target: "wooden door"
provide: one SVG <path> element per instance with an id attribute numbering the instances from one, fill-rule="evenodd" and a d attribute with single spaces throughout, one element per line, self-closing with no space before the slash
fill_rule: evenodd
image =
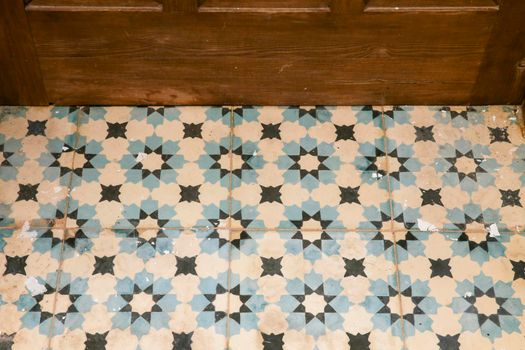
<path id="1" fill-rule="evenodd" d="M 4 65 L 0 101 L 4 104 L 254 104 L 275 105 L 306 104 L 467 104 L 520 103 L 525 89 L 525 2 L 517 0 L 33 0 L 0 1 L 2 28 L 0 62 Z"/>

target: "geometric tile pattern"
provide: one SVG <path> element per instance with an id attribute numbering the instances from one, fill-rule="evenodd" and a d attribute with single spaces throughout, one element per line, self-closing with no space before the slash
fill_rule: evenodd
<path id="1" fill-rule="evenodd" d="M 525 140 L 518 129 L 513 107 L 367 107 L 245 107 L 0 107 L 0 349 L 402 349 L 525 349 Z M 420 231 L 418 218 L 434 225 L 439 232 Z M 490 235 L 486 229 L 496 223 L 500 233 Z"/>
<path id="2" fill-rule="evenodd" d="M 73 226 L 89 228 L 108 228 L 127 229 L 157 227 L 175 228 L 186 227 L 212 227 L 223 226 L 228 216 L 230 117 L 229 109 L 197 107 L 176 108 L 172 107 L 137 107 L 133 108 L 121 107 L 99 108 L 86 106 L 81 112 L 79 132 L 80 141 L 76 151 L 71 198 L 67 215 Z"/>
<path id="3" fill-rule="evenodd" d="M 229 246 L 227 232 L 212 230 L 207 231 L 147 230 L 130 235 L 107 230 L 103 231 L 78 230 L 67 232 L 64 249 L 64 261 L 57 291 L 54 326 L 51 347 L 55 349 L 122 349 L 181 348 L 224 349 L 226 344 L 228 265 Z"/>
<path id="4" fill-rule="evenodd" d="M 232 246 L 230 309 L 230 348 L 235 349 L 253 348 L 278 349 L 283 347 L 315 349 L 371 348 L 398 349 L 402 346 L 401 315 L 394 258 L 393 235 L 374 232 L 347 234 L 343 232 L 285 232 L 259 232 L 242 231 L 233 233 Z"/>
<path id="5" fill-rule="evenodd" d="M 49 336 L 53 319 L 55 291 L 60 260 L 63 236 L 63 231 L 56 229 L 36 229 L 28 232 L 12 229 L 0 229 L 0 349 L 47 349 Z"/>
<path id="6" fill-rule="evenodd" d="M 381 125 L 381 111 L 371 107 L 291 107 L 287 108 L 271 107 L 246 107 L 234 109 L 233 178 L 233 228 L 354 229 L 358 228 L 381 229 L 389 219 L 390 210 L 385 168 L 384 140 Z"/>
<path id="7" fill-rule="evenodd" d="M 63 221 L 66 204 L 67 190 L 70 184 L 73 155 L 76 139 L 78 108 L 74 107 L 0 107 L 0 227 L 20 226 L 26 221 L 30 222 L 33 226 L 50 227 Z"/>
<path id="8" fill-rule="evenodd" d="M 525 302 L 525 236 L 518 234 L 503 233 L 498 237 L 491 237 L 487 234 L 458 232 L 448 233 L 436 233 L 408 231 L 396 234 L 399 260 L 400 286 L 407 348 L 457 349 L 470 348 L 519 349 L 525 346 L 524 330 Z"/>
<path id="9" fill-rule="evenodd" d="M 424 218 L 439 228 L 458 230 L 481 230 L 492 224 L 497 224 L 501 230 L 522 231 L 525 227 L 525 150 L 524 139 L 514 115 L 514 109 L 509 107 L 395 107 L 385 109 L 386 134 L 388 141 L 388 156 L 393 202 L 395 226 L 401 228 L 415 228 L 418 218 Z"/>

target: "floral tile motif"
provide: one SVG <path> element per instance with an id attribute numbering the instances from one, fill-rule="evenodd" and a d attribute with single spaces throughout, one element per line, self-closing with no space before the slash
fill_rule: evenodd
<path id="1" fill-rule="evenodd" d="M 517 124 L 513 107 L 403 107 L 385 108 L 385 118 L 387 129 L 389 165 L 395 223 L 398 228 L 414 228 L 419 218 L 431 223 L 440 228 L 456 230 L 482 230 L 495 222 L 501 230 L 522 231 L 525 227 L 525 141 Z"/>
<path id="2" fill-rule="evenodd" d="M 349 229 L 361 228 L 374 230 L 383 228 L 389 219 L 390 210 L 386 177 L 383 133 L 381 127 L 381 112 L 371 107 L 245 107 L 234 109 L 234 130 L 232 182 L 233 186 L 232 227 L 240 229 L 246 228 Z"/>
<path id="3" fill-rule="evenodd" d="M 232 232 L 230 315 L 230 340 L 229 345 L 231 349 L 350 349 L 398 349 L 402 347 L 401 317 L 394 258 L 394 246 L 393 235 L 376 232 L 358 233 L 324 232 L 295 233 L 251 231 Z"/>
<path id="4" fill-rule="evenodd" d="M 225 226 L 228 215 L 228 192 L 230 181 L 229 169 L 230 161 L 229 149 L 231 141 L 230 132 L 230 109 L 214 107 L 157 107 L 112 107 L 108 108 L 83 108 L 80 126 L 80 143 L 75 156 L 74 176 L 68 215 L 68 227 L 97 227 L 126 229 L 158 227 L 176 228 Z"/>
<path id="5" fill-rule="evenodd" d="M 51 328 L 57 275 L 62 245 L 63 231 L 53 229 L 37 229 L 30 231 L 7 229 L 0 229 L 0 349 L 39 349 L 44 350 L 48 348 Z"/>
<path id="6" fill-rule="evenodd" d="M 56 223 L 63 222 L 66 205 L 67 191 L 70 182 L 77 127 L 78 109 L 74 107 L 0 107 L 0 226 L 4 227 L 8 226 L 21 227 L 25 221 L 35 227 L 52 227 Z"/>
<path id="7" fill-rule="evenodd" d="M 101 232 L 79 229 L 67 232 L 64 249 L 64 260 L 57 295 L 55 319 L 51 348 L 56 349 L 221 349 L 226 348 L 228 268 L 229 245 L 227 232 L 214 230 L 204 231 L 185 231 L 162 229 L 118 232 L 107 230 Z"/>
<path id="8" fill-rule="evenodd" d="M 504 233 L 497 237 L 482 233 L 434 233 L 414 231 L 408 231 L 403 233 L 396 233 L 406 345 L 408 349 L 522 349 L 525 345 L 525 255 L 525 235 Z"/>

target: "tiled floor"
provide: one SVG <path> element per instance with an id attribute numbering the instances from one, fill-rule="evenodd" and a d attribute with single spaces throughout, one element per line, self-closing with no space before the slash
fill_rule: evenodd
<path id="1" fill-rule="evenodd" d="M 46 107 L 38 108 L 0 107 L 0 349 L 317 349 L 470 349 L 525 350 L 525 144 L 512 107 L 366 107 Z"/>

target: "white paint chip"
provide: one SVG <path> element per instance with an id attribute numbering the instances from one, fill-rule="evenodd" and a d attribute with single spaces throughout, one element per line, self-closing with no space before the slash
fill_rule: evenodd
<path id="1" fill-rule="evenodd" d="M 466 292 L 464 295 L 464 298 L 469 298 L 473 296 L 474 295 L 470 292 Z"/>
<path id="2" fill-rule="evenodd" d="M 496 224 L 491 224 L 488 229 L 489 235 L 489 236 L 494 238 L 495 237 L 499 237 L 500 235 L 500 233 Z"/>
<path id="3" fill-rule="evenodd" d="M 33 230 L 30 230 L 30 225 L 28 221 L 25 221 L 21 229 L 20 237 L 27 238 L 36 238 L 38 234 L 37 231 Z"/>
<path id="4" fill-rule="evenodd" d="M 137 162 L 142 162 L 147 156 L 147 154 L 142 152 L 140 152 L 140 154 L 139 152 L 135 158 Z"/>
<path id="5" fill-rule="evenodd" d="M 420 219 L 417 220 L 418 228 L 423 231 L 433 232 L 437 232 L 439 231 L 437 227 L 434 225 L 424 220 Z"/>
<path id="6" fill-rule="evenodd" d="M 34 296 L 45 293 L 46 292 L 46 288 L 44 285 L 40 284 L 38 280 L 37 279 L 33 277 L 28 277 L 25 283 L 26 288 L 30 291 L 32 296 Z"/>

